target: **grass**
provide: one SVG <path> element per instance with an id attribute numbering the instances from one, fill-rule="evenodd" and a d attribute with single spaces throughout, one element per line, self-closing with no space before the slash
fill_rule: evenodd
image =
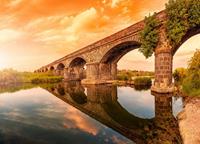
<path id="1" fill-rule="evenodd" d="M 12 69 L 6 69 L 1 71 L 0 72 L 0 84 L 3 85 L 11 84 L 16 83 L 36 83 L 34 84 L 43 83 L 54 83 L 62 81 L 63 77 L 59 76 L 56 76 L 51 73 L 51 72 L 44 73 L 40 73 L 24 72 L 19 72 Z"/>

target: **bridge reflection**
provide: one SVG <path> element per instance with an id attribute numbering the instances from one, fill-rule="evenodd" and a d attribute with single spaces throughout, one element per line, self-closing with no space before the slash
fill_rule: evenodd
<path id="1" fill-rule="evenodd" d="M 93 85 L 83 86 L 77 82 L 73 82 L 69 83 L 64 83 L 49 87 L 44 88 L 60 99 L 78 109 L 86 114 L 102 123 L 118 132 L 137 143 L 141 144 L 145 143 L 149 144 L 154 143 L 182 143 L 181 138 L 179 134 L 178 125 L 177 121 L 173 115 L 172 108 L 172 94 L 162 94 L 152 93 L 155 98 L 155 117 L 151 119 L 146 119 L 138 117 L 133 114 L 129 113 L 126 109 L 121 106 L 118 100 L 117 87 L 112 85 Z"/>

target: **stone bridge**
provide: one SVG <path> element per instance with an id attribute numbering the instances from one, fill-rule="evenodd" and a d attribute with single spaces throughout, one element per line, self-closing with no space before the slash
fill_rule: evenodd
<path id="1" fill-rule="evenodd" d="M 138 117 L 133 114 L 129 113 L 118 101 L 117 87 L 110 85 L 88 85 L 83 87 L 80 83 L 74 82 L 69 83 L 65 83 L 56 85 L 55 86 L 45 87 L 46 90 L 65 102 L 69 104 L 86 114 L 118 132 L 132 140 L 138 144 L 147 144 L 164 142 L 166 141 L 172 143 L 181 143 L 181 138 L 179 134 L 178 123 L 173 115 L 172 106 L 172 94 L 164 94 L 152 93 L 155 97 L 155 116 L 151 118 L 147 119 Z"/>
<path id="2" fill-rule="evenodd" d="M 83 84 L 100 84 L 108 82 L 116 79 L 117 71 L 117 62 L 127 53 L 132 50 L 137 49 L 141 46 L 140 39 L 140 33 L 143 29 L 145 25 L 144 20 L 133 25 L 114 34 L 96 42 L 81 49 L 66 56 L 38 69 L 34 72 L 39 72 L 54 71 L 55 74 L 59 75 L 63 75 L 66 81 L 77 80 L 81 80 Z M 177 50 L 181 45 L 183 43 L 192 36 L 196 34 L 200 33 L 200 28 L 189 30 L 182 40 L 179 46 L 172 48 L 167 40 L 165 23 L 167 18 L 165 11 L 160 11 L 156 16 L 161 23 L 158 27 L 159 35 L 159 41 L 154 53 L 155 55 L 155 80 L 153 85 L 152 90 L 156 92 L 163 93 L 173 92 L 172 76 L 173 60 L 173 56 Z"/>

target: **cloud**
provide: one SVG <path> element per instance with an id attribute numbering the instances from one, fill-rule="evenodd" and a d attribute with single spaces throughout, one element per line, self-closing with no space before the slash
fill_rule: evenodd
<path id="1" fill-rule="evenodd" d="M 10 49 L 14 49 L 17 51 L 21 51 L 24 56 L 24 62 L 23 66 L 21 65 L 19 69 L 27 69 L 27 67 L 33 70 L 37 67 L 41 66 L 45 63 L 49 63 L 57 59 L 92 43 L 107 36 L 108 36 L 141 20 L 150 12 L 158 11 L 164 8 L 166 0 L 161 1 L 159 0 L 151 0 L 153 1 L 145 0 L 141 1 L 133 0 L 88 0 L 64 1 L 42 0 L 2 0 L 0 7 L 0 15 L 1 19 L 0 24 L 0 47 L 1 45 L 0 53 L 4 52 L 8 54 L 8 58 L 10 62 L 6 64 L 8 67 L 13 66 L 9 63 L 14 63 L 20 58 L 10 53 Z M 30 60 L 33 65 L 31 65 L 27 61 L 27 57 L 33 58 L 34 56 L 40 58 L 37 65 L 35 60 Z M 35 51 L 31 56 L 29 51 Z M 49 57 L 43 55 L 44 53 L 48 53 Z M 132 58 L 134 56 L 130 56 L 126 59 Z M 13 42 L 8 44 L 7 42 Z M 126 58 L 124 60 L 125 63 Z"/>
<path id="2" fill-rule="evenodd" d="M 4 43 L 6 43 L 10 42 L 15 41 L 23 35 L 23 33 L 12 29 L 4 29 L 0 30 L 0 45 Z"/>
<path id="3" fill-rule="evenodd" d="M 67 111 L 67 114 L 65 116 L 66 121 L 64 122 L 64 126 L 67 128 L 77 128 L 83 131 L 93 135 L 97 135 L 99 131 L 99 129 L 95 124 L 95 123 L 83 115 L 76 109 L 75 110 L 72 106 L 71 108 L 69 107 Z"/>
<path id="4" fill-rule="evenodd" d="M 88 9 L 85 11 L 74 17 L 74 18 L 70 27 L 67 28 L 67 31 L 72 32 L 78 32 L 82 30 L 88 30 L 93 26 L 94 26 L 93 24 L 97 18 L 97 13 L 96 9 L 92 7 L 93 8 Z"/>
<path id="5" fill-rule="evenodd" d="M 129 1 L 127 0 L 112 0 L 111 5 L 112 8 L 115 8 L 120 2 L 125 1 Z"/>

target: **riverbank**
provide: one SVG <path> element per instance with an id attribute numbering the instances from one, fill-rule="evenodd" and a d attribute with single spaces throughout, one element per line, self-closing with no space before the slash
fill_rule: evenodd
<path id="1" fill-rule="evenodd" d="M 43 83 L 55 83 L 60 82 L 64 79 L 63 78 L 62 76 L 56 76 L 52 73 L 50 72 L 44 73 L 40 73 L 24 72 L 20 72 L 10 69 L 7 69 L 0 71 L 0 86 L 8 85 L 12 84 L 25 83 L 32 83 L 36 84 Z"/>
<path id="2" fill-rule="evenodd" d="M 200 142 L 200 107 L 200 97 L 185 97 L 184 102 L 184 109 L 178 116 L 179 128 L 183 141 L 184 144 L 199 144 Z"/>

